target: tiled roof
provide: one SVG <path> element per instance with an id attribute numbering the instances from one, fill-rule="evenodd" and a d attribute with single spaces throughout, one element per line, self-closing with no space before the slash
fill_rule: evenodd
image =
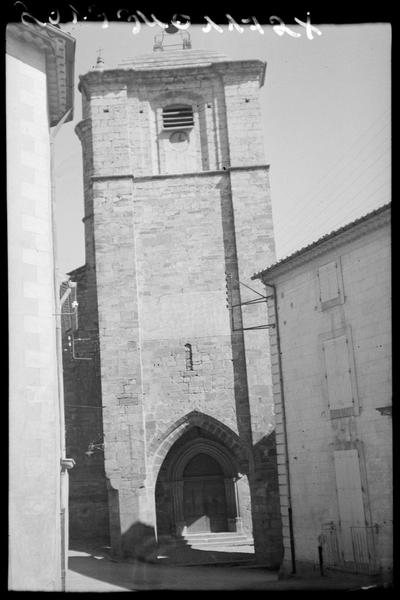
<path id="1" fill-rule="evenodd" d="M 223 62 L 231 62 L 229 58 L 221 52 L 212 50 L 192 49 L 180 49 L 176 50 L 169 50 L 159 51 L 131 58 L 125 59 L 117 65 L 121 68 L 131 68 L 135 70 L 148 70 L 206 66 L 214 63 Z"/>
<path id="2" fill-rule="evenodd" d="M 302 248 L 288 256 L 276 262 L 266 269 L 253 275 L 251 279 L 265 279 L 265 276 L 285 272 L 290 269 L 315 257 L 315 255 L 330 249 L 336 242 L 347 241 L 347 234 L 361 235 L 370 229 L 369 225 L 374 224 L 377 226 L 389 222 L 391 202 L 370 212 L 338 229 L 326 234 L 312 243 Z"/>

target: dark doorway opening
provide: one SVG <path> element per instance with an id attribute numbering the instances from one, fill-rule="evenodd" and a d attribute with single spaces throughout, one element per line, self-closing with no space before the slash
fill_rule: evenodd
<path id="1" fill-rule="evenodd" d="M 183 474 L 183 505 L 184 519 L 188 533 L 217 532 L 228 531 L 227 512 L 224 475 L 221 467 L 215 459 L 204 453 L 199 453 L 192 458 L 185 467 Z"/>

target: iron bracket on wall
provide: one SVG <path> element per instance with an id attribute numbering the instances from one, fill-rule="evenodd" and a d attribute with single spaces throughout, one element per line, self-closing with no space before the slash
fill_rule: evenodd
<path id="1" fill-rule="evenodd" d="M 237 304 L 233 304 L 229 303 L 229 307 L 231 316 L 231 321 L 232 331 L 235 332 L 255 330 L 262 330 L 266 329 L 275 328 L 275 324 L 262 324 L 249 327 L 240 327 L 236 328 L 234 323 L 233 310 L 235 308 L 251 305 L 266 303 L 269 298 L 274 297 L 271 295 L 266 296 L 255 290 L 246 284 L 238 280 L 239 284 L 245 287 L 258 296 L 258 297 L 251 300 L 244 301 Z M 226 276 L 230 279 L 232 277 Z M 231 293 L 231 290 L 228 291 Z"/>

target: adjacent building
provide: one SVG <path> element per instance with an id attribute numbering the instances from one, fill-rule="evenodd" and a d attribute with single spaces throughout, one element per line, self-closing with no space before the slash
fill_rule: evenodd
<path id="1" fill-rule="evenodd" d="M 257 325 L 266 321 L 264 307 L 246 303 L 257 296 L 249 284 L 261 294 L 264 286 L 249 281 L 255 266 L 275 261 L 268 169 L 264 159 L 259 91 L 264 82 L 266 64 L 258 60 L 230 60 L 218 51 L 192 49 L 186 37 L 181 48 L 172 49 L 156 42 L 154 53 L 129 59 L 111 69 L 102 62 L 80 78 L 84 119 L 75 127 L 83 147 L 85 209 L 86 263 L 68 275 L 77 284 L 78 322 L 65 322 L 64 357 L 66 400 L 67 446 L 77 465 L 71 474 L 71 537 L 109 537 L 115 554 L 145 555 L 156 539 L 170 538 L 190 540 L 192 535 L 224 535 L 225 544 L 254 539 L 257 560 L 272 567 L 280 563 L 282 548 L 275 445 L 272 387 L 269 371 L 268 332 Z"/>
<path id="2" fill-rule="evenodd" d="M 274 393 L 279 486 L 284 546 L 283 573 L 318 568 L 320 558 L 325 565 L 351 571 L 389 574 L 392 567 L 392 455 L 391 392 L 391 276 L 390 205 L 385 205 L 278 262 L 254 276 L 265 284 L 268 301 L 269 323 L 275 326 L 269 331 Z"/>
<path id="3" fill-rule="evenodd" d="M 60 309 L 55 270 L 51 153 L 52 139 L 61 124 L 72 119 L 75 40 L 50 24 L 43 27 L 21 24 L 7 25 L 6 86 L 8 251 L 9 319 L 9 589 L 26 591 L 58 591 L 63 589 L 66 565 L 67 528 L 66 477 L 62 474 L 68 463 L 65 459 L 62 391 L 61 338 L 58 324 Z"/>

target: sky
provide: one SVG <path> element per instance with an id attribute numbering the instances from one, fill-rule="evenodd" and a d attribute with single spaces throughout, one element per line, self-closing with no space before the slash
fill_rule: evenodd
<path id="1" fill-rule="evenodd" d="M 307 38 L 305 27 L 291 25 L 290 29 L 301 36 L 280 35 L 270 26 L 261 24 L 263 34 L 244 25 L 244 32 L 228 29 L 228 23 L 221 23 L 222 33 L 212 29 L 207 34 L 201 25 L 191 25 L 189 29 L 193 48 L 219 49 L 232 59 L 259 59 L 267 62 L 266 79 L 260 93 L 266 164 L 270 165 L 271 196 L 277 259 L 284 257 L 391 200 L 391 28 L 389 24 L 330 25 L 318 24 L 320 35 L 314 34 L 312 39 Z M 76 38 L 74 120 L 62 126 L 57 135 L 55 145 L 58 269 L 62 274 L 84 264 L 83 193 L 82 157 L 81 145 L 73 129 L 81 119 L 81 97 L 77 87 L 78 77 L 95 66 L 99 48 L 107 68 L 113 68 L 123 59 L 152 52 L 154 35 L 161 33 L 161 28 L 143 24 L 135 34 L 132 23 L 109 22 L 106 28 L 101 22 L 83 23 L 63 23 L 61 28 Z"/>

